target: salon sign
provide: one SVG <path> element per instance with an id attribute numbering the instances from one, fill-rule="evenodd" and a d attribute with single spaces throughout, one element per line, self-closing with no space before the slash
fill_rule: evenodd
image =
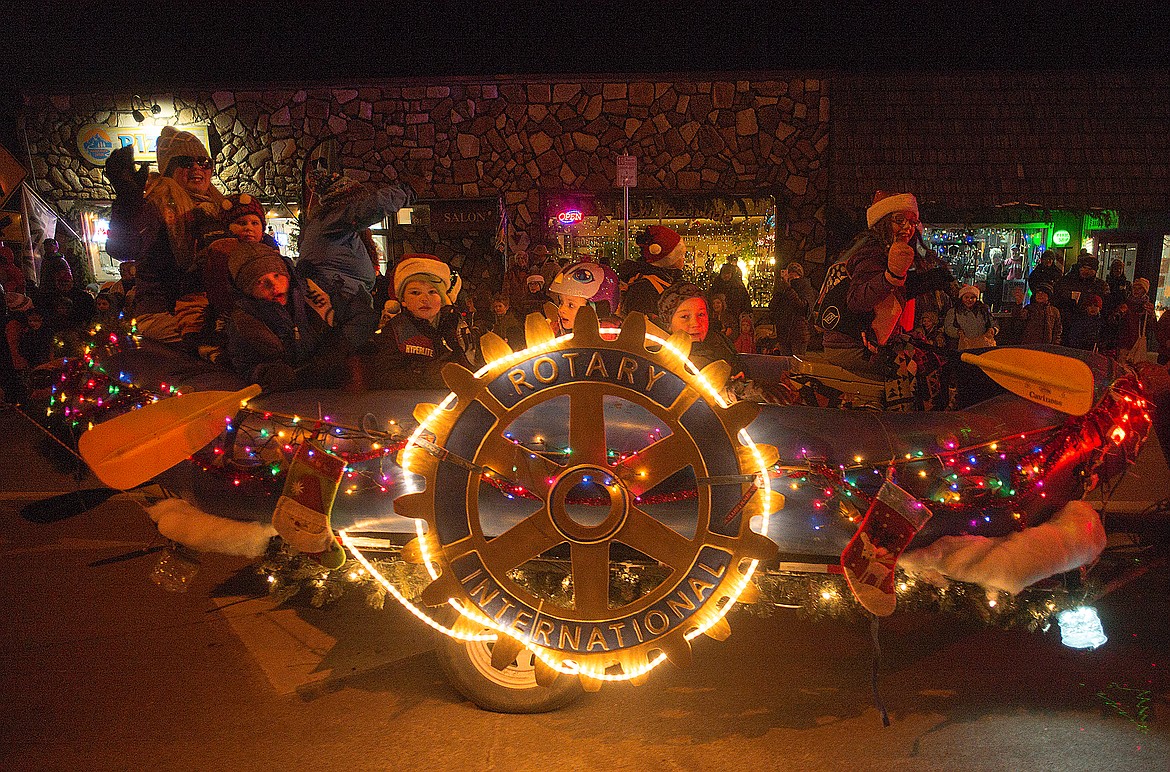
<path id="1" fill-rule="evenodd" d="M 84 160 L 95 166 L 104 166 L 113 150 L 132 145 L 135 150 L 135 160 L 139 162 L 156 161 L 156 145 L 163 126 L 112 127 L 102 124 L 85 124 L 77 134 L 77 147 Z M 178 127 L 197 136 L 205 147 L 209 146 L 207 125 L 191 125 Z"/>

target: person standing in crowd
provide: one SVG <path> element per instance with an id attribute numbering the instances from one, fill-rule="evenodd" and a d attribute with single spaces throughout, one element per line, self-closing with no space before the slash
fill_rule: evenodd
<path id="1" fill-rule="evenodd" d="M 199 343 L 205 324 L 207 297 L 203 279 L 202 252 L 211 242 L 227 234 L 221 218 L 224 196 L 212 183 L 213 162 L 201 141 L 192 134 L 169 126 L 162 129 L 157 144 L 158 174 L 148 174 L 149 165 L 135 166 L 132 145 L 113 151 L 104 170 L 115 191 L 107 249 L 116 260 L 136 260 L 136 316 L 139 334 L 159 341 Z"/>
<path id="2" fill-rule="evenodd" d="M 537 272 L 527 276 L 526 291 L 519 305 L 520 314 L 525 318 L 532 313 L 543 313 L 545 303 L 551 302 L 551 298 L 545 290 L 545 280 L 543 275 Z"/>
<path id="3" fill-rule="evenodd" d="M 371 341 L 373 350 L 361 356 L 359 372 L 353 385 L 358 389 L 446 389 L 441 375 L 441 368 L 450 361 L 472 370 L 458 333 L 460 317 L 454 306 L 461 288 L 461 280 L 452 274 L 450 267 L 433 255 L 408 253 L 402 256 L 395 269 L 393 281 L 394 297 L 386 306 L 392 315 Z"/>
<path id="4" fill-rule="evenodd" d="M 892 368 L 884 349 L 897 332 L 913 330 L 915 316 L 914 299 L 922 295 L 949 287 L 953 281 L 950 271 L 923 242 L 917 200 L 912 193 L 892 194 L 878 191 L 866 213 L 868 229 L 859 234 L 843 254 L 847 277 L 840 285 L 845 289 L 843 298 L 837 302 L 839 317 L 834 325 L 825 328 L 823 359 L 848 369 L 888 377 Z"/>
<path id="5" fill-rule="evenodd" d="M 944 324 L 944 331 L 960 351 L 972 348 L 995 346 L 995 336 L 998 331 L 987 305 L 979 300 L 979 288 L 973 285 L 966 285 L 959 291 L 959 304 L 947 312 Z"/>
<path id="6" fill-rule="evenodd" d="M 628 276 L 627 289 L 623 298 L 623 315 L 637 310 L 652 318 L 658 311 L 658 299 L 667 288 L 681 279 L 686 250 L 686 244 L 678 233 L 666 226 L 650 225 L 635 238 L 642 256 L 636 261 L 631 261 L 628 270 L 623 263 L 624 274 Z"/>
<path id="7" fill-rule="evenodd" d="M 372 294 L 377 276 L 375 259 L 363 237 L 363 232 L 414 201 L 413 189 L 402 185 L 365 185 L 340 173 L 318 168 L 308 173 L 307 184 L 315 199 L 309 210 L 300 240 L 300 256 L 297 262 L 297 272 L 317 285 L 329 296 L 334 315 L 334 324 L 340 328 L 353 351 L 358 351 L 366 344 L 377 327 L 382 309 L 375 309 Z"/>
<path id="8" fill-rule="evenodd" d="M 810 313 L 816 302 L 816 295 L 810 283 L 804 276 L 803 266 L 798 262 L 794 261 L 777 273 L 770 309 L 772 320 L 775 326 L 780 354 L 801 356 L 805 354 L 809 345 L 811 330 L 809 320 Z"/>
<path id="9" fill-rule="evenodd" d="M 751 311 L 751 302 L 749 294 L 743 280 L 743 275 L 739 268 L 738 255 L 732 254 L 727 257 L 726 261 L 720 268 L 717 277 L 713 280 L 709 291 L 711 295 L 718 294 L 724 294 L 727 312 L 735 321 L 743 313 Z M 736 321 L 732 329 L 738 325 Z"/>
<path id="10" fill-rule="evenodd" d="M 18 371 L 26 369 L 29 365 L 28 361 L 21 356 L 19 349 L 21 331 L 24 325 L 9 308 L 11 302 L 20 298 L 24 301 L 29 300 L 22 293 L 8 292 L 0 284 L 0 293 L 4 302 L 0 303 L 0 403 L 20 404 L 25 400 L 26 393 Z"/>
<path id="11" fill-rule="evenodd" d="M 1067 346 L 1084 350 L 1095 351 L 1099 346 L 1102 323 L 1101 311 L 1103 304 L 1103 296 L 1090 292 L 1080 295 L 1075 311 L 1061 314 L 1063 329 Z"/>
<path id="12" fill-rule="evenodd" d="M 57 255 L 42 263 L 40 286 L 33 297 L 34 306 L 43 313 L 48 326 L 53 334 L 69 338 L 72 343 L 77 343 L 97 313 L 93 295 L 76 287 L 72 271 L 64 257 Z"/>
<path id="13" fill-rule="evenodd" d="M 1104 297 L 1102 313 L 1103 320 L 1100 345 L 1102 350 L 1110 351 L 1117 350 L 1120 344 L 1119 339 L 1122 331 L 1120 327 L 1123 315 L 1118 309 L 1131 297 L 1132 285 L 1125 276 L 1124 263 L 1120 260 L 1112 260 L 1105 280 L 1108 290 Z"/>
<path id="14" fill-rule="evenodd" d="M 518 351 L 525 348 L 525 334 L 524 325 L 510 307 L 510 298 L 506 293 L 500 292 L 491 299 L 491 313 L 488 329 L 506 341 L 513 351 Z"/>
<path id="15" fill-rule="evenodd" d="M 1008 270 L 1003 258 L 1002 250 L 994 247 L 991 251 L 991 263 L 987 270 L 983 295 L 983 301 L 991 312 L 999 310 L 1003 300 L 1004 291 Z"/>
<path id="16" fill-rule="evenodd" d="M 1063 275 L 1063 268 L 1057 264 L 1059 256 L 1055 250 L 1046 250 L 1041 256 L 1039 264 L 1028 274 L 1027 281 L 1028 287 L 1034 294 L 1038 285 L 1047 284 L 1052 290 Z M 1054 299 L 1050 297 L 1050 301 Z"/>
<path id="17" fill-rule="evenodd" d="M 1165 365 L 1170 363 L 1170 310 L 1163 310 L 1162 314 L 1157 320 L 1155 327 L 1155 338 L 1157 346 L 1157 361 L 1159 365 Z M 1165 449 L 1170 453 L 1170 447 Z"/>
<path id="18" fill-rule="evenodd" d="M 518 311 L 523 305 L 527 291 L 527 284 L 528 278 L 531 273 L 529 269 L 529 260 L 527 252 L 520 251 L 513 254 L 508 267 L 504 275 L 501 290 L 509 295 L 510 306 Z"/>
<path id="19" fill-rule="evenodd" d="M 1119 359 L 1127 361 L 1128 357 L 1140 340 L 1143 345 L 1137 348 L 1135 358 L 1144 360 L 1145 344 L 1149 326 L 1155 322 L 1154 307 L 1148 296 L 1150 282 L 1144 278 L 1137 278 L 1132 284 L 1129 294 L 1115 309 L 1112 314 L 1114 325 L 1117 330 L 1116 351 Z"/>
<path id="20" fill-rule="evenodd" d="M 1069 346 L 1092 349 L 1100 343 L 1102 319 L 1100 313 L 1101 305 L 1108 291 L 1106 283 L 1097 277 L 1098 263 L 1095 257 L 1086 253 L 1080 256 L 1076 264 L 1055 284 L 1053 302 L 1061 313 L 1064 330 Z M 1096 297 L 1097 311 L 1093 320 L 1082 319 L 1090 312 L 1091 305 L 1085 302 L 1089 296 Z M 1092 330 L 1091 343 L 1084 345 L 1087 339 L 1083 335 Z"/>
<path id="21" fill-rule="evenodd" d="M 346 348 L 340 337 L 305 300 L 303 284 L 277 249 L 257 240 L 237 240 L 229 244 L 227 266 L 230 277 L 240 297 L 232 304 L 225 326 L 228 356 L 234 369 L 246 379 L 259 385 L 267 392 L 306 388 L 336 388 L 344 381 Z"/>
<path id="22" fill-rule="evenodd" d="M 745 313 L 740 316 L 738 334 L 734 342 L 734 347 L 737 353 L 742 354 L 756 354 L 755 329 L 754 323 L 750 313 Z"/>
<path id="23" fill-rule="evenodd" d="M 101 285 L 100 291 L 109 293 L 113 296 L 124 319 L 128 321 L 134 317 L 136 312 L 135 301 L 136 261 L 128 260 L 118 264 L 119 280 Z"/>
<path id="24" fill-rule="evenodd" d="M 8 292 L 27 294 L 27 279 L 21 267 L 16 264 L 15 255 L 12 249 L 5 245 L 0 243 L 0 281 Z"/>
<path id="25" fill-rule="evenodd" d="M 727 307 L 726 298 L 722 293 L 708 294 L 708 304 L 711 323 L 726 336 L 731 336 L 736 327 L 737 319 L 733 318 Z"/>

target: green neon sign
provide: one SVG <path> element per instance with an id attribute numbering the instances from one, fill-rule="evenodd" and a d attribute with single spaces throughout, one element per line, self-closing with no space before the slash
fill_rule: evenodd
<path id="1" fill-rule="evenodd" d="M 1069 231 L 1063 229 L 1054 231 L 1052 237 L 1052 243 L 1057 246 L 1065 246 L 1071 241 L 1071 235 Z"/>

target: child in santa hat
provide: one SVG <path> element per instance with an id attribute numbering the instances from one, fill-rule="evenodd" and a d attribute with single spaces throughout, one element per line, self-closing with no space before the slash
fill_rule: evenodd
<path id="1" fill-rule="evenodd" d="M 394 299 L 387 302 L 383 311 L 382 324 L 373 339 L 374 351 L 362 357 L 360 387 L 375 389 L 446 389 L 440 371 L 447 362 L 454 362 L 471 369 L 458 333 L 460 318 L 453 306 L 461 287 L 461 280 L 436 256 L 428 254 L 405 254 L 395 269 L 393 283 Z"/>

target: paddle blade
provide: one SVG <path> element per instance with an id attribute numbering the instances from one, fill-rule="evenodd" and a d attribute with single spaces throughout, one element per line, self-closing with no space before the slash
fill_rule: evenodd
<path id="1" fill-rule="evenodd" d="M 1005 347 L 990 350 L 982 354 L 962 353 L 962 360 L 978 367 L 999 384 L 1010 391 L 1029 400 L 1075 416 L 1085 415 L 1092 407 L 1094 398 L 1094 379 L 1091 369 L 1082 360 L 1049 352 L 1027 349 Z"/>
<path id="2" fill-rule="evenodd" d="M 260 393 L 260 386 L 254 385 L 236 392 L 216 391 L 190 393 L 149 404 L 96 426 L 83 434 L 79 440 L 79 452 L 98 478 L 108 486 L 122 490 L 133 488 L 144 483 L 186 459 L 212 441 L 224 431 L 227 419 L 234 416 L 244 402 Z"/>

